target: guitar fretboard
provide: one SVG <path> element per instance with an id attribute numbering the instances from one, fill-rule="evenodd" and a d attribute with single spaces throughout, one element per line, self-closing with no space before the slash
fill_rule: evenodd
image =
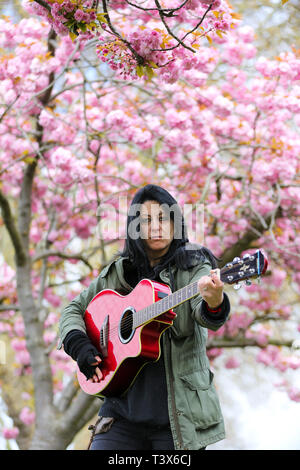
<path id="1" fill-rule="evenodd" d="M 196 281 L 166 296 L 143 309 L 135 312 L 133 316 L 133 328 L 139 327 L 158 316 L 172 309 L 190 299 L 198 294 L 198 281 Z M 266 258 L 259 249 L 255 254 L 249 255 L 245 255 L 242 259 L 238 258 L 234 258 L 232 262 L 225 264 L 227 265 L 220 270 L 220 278 L 222 282 L 231 284 L 259 276 L 265 272 L 268 264 Z"/>
<path id="2" fill-rule="evenodd" d="M 197 288 L 198 281 L 197 281 L 182 288 L 158 301 L 151 304 L 145 308 L 138 311 L 134 313 L 133 327 L 136 328 L 144 324 L 154 318 L 172 309 L 190 299 L 198 294 L 198 286 Z"/>

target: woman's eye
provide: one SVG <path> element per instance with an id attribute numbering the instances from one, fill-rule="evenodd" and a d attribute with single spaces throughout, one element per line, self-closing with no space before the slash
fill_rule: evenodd
<path id="1" fill-rule="evenodd" d="M 149 218 L 141 218 L 140 221 L 141 224 L 147 224 L 151 223 L 151 219 Z M 159 222 L 165 222 L 169 221 L 169 217 L 165 216 L 159 216 L 158 219 Z"/>

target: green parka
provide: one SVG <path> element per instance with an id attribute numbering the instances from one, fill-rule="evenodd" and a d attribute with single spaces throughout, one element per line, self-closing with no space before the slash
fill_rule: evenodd
<path id="1" fill-rule="evenodd" d="M 168 395 L 168 408 L 170 423 L 175 449 L 182 450 L 196 450 L 219 441 L 225 437 L 224 423 L 218 397 L 213 382 L 213 376 L 206 353 L 207 329 L 217 330 L 226 321 L 211 322 L 203 315 L 200 306 L 203 299 L 198 295 L 173 309 L 177 314 L 172 327 L 167 329 L 162 336 Z M 60 348 L 68 332 L 75 329 L 85 332 L 85 327 L 83 316 L 87 306 L 95 295 L 100 291 L 107 288 L 122 292 L 129 292 L 133 289 L 124 279 L 123 264 L 124 258 L 120 257 L 109 264 L 102 270 L 97 278 L 63 310 L 59 325 L 60 341 Z M 186 270 L 171 267 L 177 290 L 209 273 L 212 268 L 208 261 Z M 165 269 L 160 272 L 161 282 L 170 285 L 169 271 Z M 224 294 L 228 312 L 230 307 L 228 297 Z"/>

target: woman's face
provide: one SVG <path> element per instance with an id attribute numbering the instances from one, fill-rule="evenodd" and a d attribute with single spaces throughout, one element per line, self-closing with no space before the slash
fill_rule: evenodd
<path id="1" fill-rule="evenodd" d="M 163 256 L 168 250 L 174 236 L 174 225 L 169 213 L 156 201 L 147 201 L 141 205 L 140 216 L 140 223 L 141 237 L 144 242 L 146 250 L 149 254 L 159 257 Z"/>

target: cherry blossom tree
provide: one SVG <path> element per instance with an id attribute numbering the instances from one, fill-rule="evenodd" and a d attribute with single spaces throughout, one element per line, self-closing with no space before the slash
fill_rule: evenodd
<path id="1" fill-rule="evenodd" d="M 182 206 L 193 208 L 188 221 L 192 241 L 203 243 L 219 256 L 223 265 L 233 258 L 263 247 L 269 258 L 270 268 L 261 284 L 254 284 L 230 295 L 233 305 L 230 320 L 218 332 L 209 334 L 208 351 L 211 361 L 226 348 L 232 348 L 233 356 L 224 364 L 229 368 L 239 366 L 237 348 L 256 347 L 258 361 L 282 371 L 299 368 L 300 360 L 292 346 L 299 330 L 296 312 L 300 289 L 299 210 L 300 193 L 299 186 L 299 92 L 300 64 L 299 53 L 293 49 L 272 59 L 256 56 L 253 29 L 238 25 L 226 2 L 203 3 L 199 14 L 199 2 L 188 1 L 182 7 L 182 12 L 165 2 L 164 11 L 158 2 L 155 10 L 140 10 L 132 25 L 122 26 L 121 13 L 133 5 L 129 2 L 109 2 L 110 13 L 97 18 L 104 28 L 93 53 L 94 30 L 80 26 L 82 19 L 77 15 L 77 27 L 60 38 L 62 28 L 56 15 L 66 17 L 72 5 L 50 4 L 52 19 L 49 15 L 49 2 L 40 2 L 35 11 L 45 16 L 42 20 L 32 17 L 14 24 L 7 18 L 0 18 L 0 43 L 3 51 L 0 68 L 0 181 L 1 233 L 8 238 L 15 262 L 10 262 L 7 251 L 0 260 L 0 338 L 7 346 L 7 363 L 0 366 L 1 394 L 15 425 L 2 433 L 8 438 L 15 437 L 21 449 L 65 449 L 88 421 L 97 413 L 100 402 L 83 393 L 74 379 L 74 364 L 63 351 L 57 349 L 57 324 L 61 309 L 90 282 L 123 244 L 126 211 L 135 190 L 150 181 L 163 185 L 172 192 Z M 171 31 L 158 31 L 159 41 L 151 34 L 152 26 L 165 22 Z M 292 400 L 300 401 L 299 391 L 286 384 L 286 390 Z M 214 22 L 228 20 L 235 27 L 219 28 Z M 187 34 L 200 22 L 200 35 Z M 161 48 L 175 48 L 168 51 L 154 51 L 156 43 Z M 200 208 L 203 216 L 200 221 L 194 216 Z M 79 9 L 88 15 L 86 2 Z M 139 28 L 143 17 L 146 29 Z M 287 323 L 292 324 L 291 331 L 285 329 Z M 177 26 L 180 19 L 183 31 Z"/>
<path id="2" fill-rule="evenodd" d="M 31 11 L 44 17 L 52 26 L 56 33 L 62 36 L 69 35 L 73 40 L 77 37 L 94 41 L 99 59 L 109 64 L 111 68 L 124 78 L 135 78 L 145 75 L 151 78 L 155 69 L 159 73 L 170 73 L 176 81 L 177 70 L 176 64 L 180 62 L 180 70 L 188 69 L 201 44 L 203 37 L 211 41 L 215 35 L 221 36 L 236 24 L 236 16 L 225 0 L 203 0 L 199 1 L 189 0 L 169 0 L 162 3 L 158 0 L 148 0 L 144 2 L 124 0 L 107 1 L 91 0 L 70 1 L 36 0 L 31 4 Z"/>

